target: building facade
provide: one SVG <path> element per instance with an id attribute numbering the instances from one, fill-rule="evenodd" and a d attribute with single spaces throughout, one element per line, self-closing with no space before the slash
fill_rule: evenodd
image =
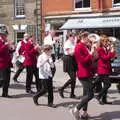
<path id="1" fill-rule="evenodd" d="M 62 29 L 68 30 L 69 29 L 88 29 L 91 31 L 99 30 L 102 31 L 107 34 L 113 36 L 120 38 L 120 16 L 119 18 L 120 12 L 120 0 L 51 0 L 53 1 L 47 0 L 42 0 L 43 9 L 42 7 L 43 14 L 43 18 L 45 22 L 45 27 L 46 31 L 48 28 L 53 28 L 57 30 L 59 30 L 61 27 L 62 25 Z"/>
<path id="2" fill-rule="evenodd" d="M 34 0 L 0 0 L 0 24 L 4 24 L 6 25 L 8 29 L 8 34 L 9 32 L 8 37 L 9 39 L 15 41 L 13 42 L 18 42 L 19 40 L 23 38 L 23 34 L 26 32 L 33 34 L 36 34 L 36 17 L 35 13 L 36 7 L 36 1 Z"/>

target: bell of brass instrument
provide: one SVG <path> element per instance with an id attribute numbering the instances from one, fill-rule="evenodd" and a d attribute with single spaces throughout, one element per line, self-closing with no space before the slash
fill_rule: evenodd
<path id="1" fill-rule="evenodd" d="M 110 36 L 109 38 L 110 42 L 110 47 L 115 47 L 116 45 L 116 41 L 118 40 L 114 37 Z"/>
<path id="2" fill-rule="evenodd" d="M 94 33 L 92 33 L 88 35 L 88 39 L 92 42 L 98 42 L 100 40 L 100 36 Z"/>

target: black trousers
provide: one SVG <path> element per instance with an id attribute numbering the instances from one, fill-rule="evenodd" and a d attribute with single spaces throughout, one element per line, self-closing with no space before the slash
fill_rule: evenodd
<path id="1" fill-rule="evenodd" d="M 107 92 L 111 85 L 111 83 L 109 79 L 108 75 L 97 75 L 99 76 L 95 79 L 94 86 L 98 85 L 99 82 L 100 84 L 103 83 L 103 86 L 99 93 L 98 97 L 100 98 L 98 99 L 102 99 L 103 103 L 105 101 L 106 103 L 107 93 Z"/>
<path id="2" fill-rule="evenodd" d="M 35 77 L 35 82 L 37 91 L 39 91 L 41 88 L 41 81 L 39 80 L 38 71 L 37 67 L 34 65 L 32 66 L 26 66 L 26 73 L 27 71 L 26 80 L 26 89 L 27 91 L 31 90 L 31 86 L 33 77 L 34 74 Z"/>
<path id="3" fill-rule="evenodd" d="M 88 106 L 88 102 L 94 97 L 93 87 L 92 78 L 79 78 L 80 82 L 82 83 L 83 89 L 83 97 L 81 101 L 77 106 L 77 108 L 79 111 L 82 107 L 83 109 L 83 111 L 87 111 Z"/>
<path id="4" fill-rule="evenodd" d="M 10 80 L 10 76 L 11 72 L 9 66 L 8 68 L 0 69 L 0 71 L 2 82 L 3 91 L 2 94 L 3 96 L 7 96 L 8 95 L 8 91 Z"/>
<path id="5" fill-rule="evenodd" d="M 41 96 L 48 92 L 48 104 L 53 104 L 53 83 L 52 78 L 48 78 L 50 79 L 41 79 L 42 83 L 42 87 L 41 90 L 36 93 L 35 96 L 37 99 Z"/>
<path id="6" fill-rule="evenodd" d="M 70 85 L 71 85 L 71 95 L 74 95 L 75 86 L 76 82 L 76 72 L 74 71 L 70 71 L 72 72 L 67 72 L 70 78 L 61 88 L 63 90 Z"/>
<path id="7" fill-rule="evenodd" d="M 16 81 L 18 77 L 25 67 L 22 65 L 21 65 L 16 72 L 13 78 L 14 79 L 16 79 Z"/>

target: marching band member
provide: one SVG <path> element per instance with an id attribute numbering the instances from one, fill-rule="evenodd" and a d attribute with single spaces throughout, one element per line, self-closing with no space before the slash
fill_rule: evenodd
<path id="1" fill-rule="evenodd" d="M 115 57 L 115 48 L 113 46 L 109 45 L 110 41 L 106 35 L 101 35 L 100 38 L 101 36 L 100 41 L 100 47 L 97 48 L 98 58 L 97 69 L 98 79 L 96 79 L 95 84 L 99 82 L 102 82 L 103 84 L 103 86 L 96 98 L 98 99 L 100 104 L 112 104 L 112 102 L 108 102 L 107 99 L 107 92 L 111 85 L 110 81 L 108 76 L 110 75 L 112 71 L 111 66 L 111 62 L 110 60 Z"/>
<path id="2" fill-rule="evenodd" d="M 64 98 L 64 96 L 63 92 L 65 88 L 69 85 L 71 85 L 71 91 L 70 98 L 74 98 L 76 97 L 74 93 L 76 81 L 76 64 L 74 54 L 75 44 L 76 46 L 75 38 L 73 37 L 75 37 L 73 33 L 72 33 L 67 37 L 69 38 L 65 41 L 64 45 L 64 49 L 63 64 L 63 68 L 64 72 L 68 73 L 68 74 L 70 78 L 63 86 L 59 88 L 59 93 L 62 98 Z"/>
<path id="3" fill-rule="evenodd" d="M 82 84 L 83 88 L 83 97 L 80 103 L 73 109 L 72 110 L 73 116 L 74 116 L 76 120 L 79 120 L 80 116 L 80 111 L 82 107 L 83 110 L 81 114 L 81 118 L 88 118 L 87 107 L 88 109 L 88 104 L 89 100 L 91 100 L 94 96 L 93 91 L 92 87 L 93 88 L 92 78 L 93 74 L 92 69 L 93 65 L 92 67 L 92 61 L 94 58 L 93 53 L 94 55 L 94 49 L 92 49 L 88 48 L 88 46 L 90 42 L 90 40 L 88 38 L 89 33 L 85 31 L 86 32 L 81 33 L 80 39 L 81 39 L 79 43 L 76 45 L 75 49 L 75 53 L 74 53 L 78 67 L 77 74 L 77 76 L 79 80 Z"/>
<path id="4" fill-rule="evenodd" d="M 7 35 L 3 33 L 0 33 L 0 72 L 3 83 L 2 84 L 3 89 L 2 96 L 3 97 L 12 97 L 8 95 L 8 89 L 10 81 L 10 73 L 11 73 L 10 69 L 12 66 L 10 53 L 9 48 L 9 43 L 7 41 Z"/>

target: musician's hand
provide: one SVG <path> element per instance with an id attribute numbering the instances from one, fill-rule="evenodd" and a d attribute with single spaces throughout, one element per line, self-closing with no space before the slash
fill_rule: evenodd
<path id="1" fill-rule="evenodd" d="M 115 48 L 113 46 L 111 49 L 111 52 L 115 52 Z"/>
<path id="2" fill-rule="evenodd" d="M 35 49 L 39 49 L 39 44 L 37 44 L 36 46 L 35 44 Z"/>
<path id="3" fill-rule="evenodd" d="M 5 45 L 8 45 L 10 43 L 6 42 L 5 41 Z"/>

